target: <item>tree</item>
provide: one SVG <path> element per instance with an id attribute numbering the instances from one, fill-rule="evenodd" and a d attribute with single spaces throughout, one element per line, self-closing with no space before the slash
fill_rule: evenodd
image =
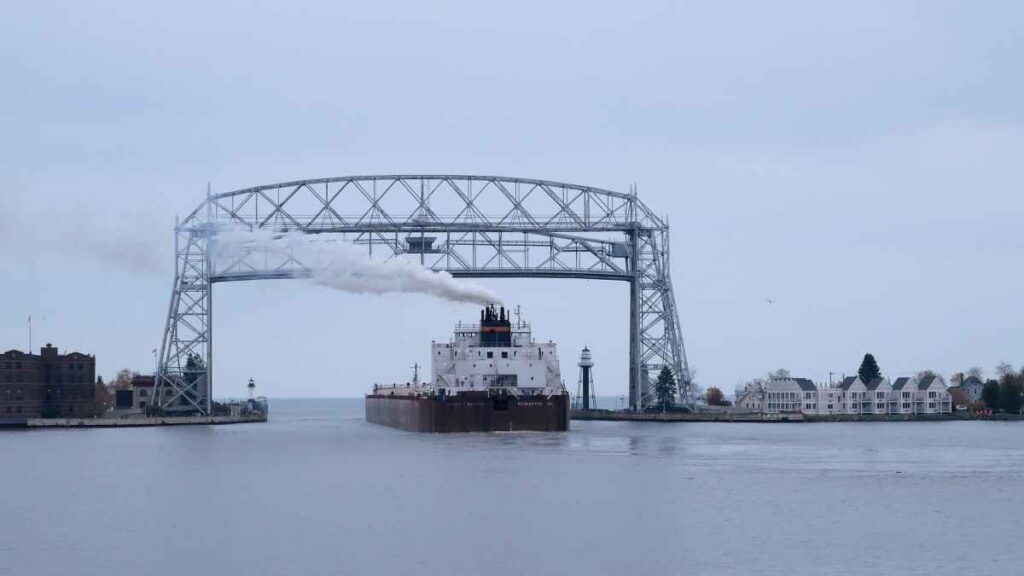
<path id="1" fill-rule="evenodd" d="M 663 411 L 667 409 L 675 404 L 676 390 L 676 385 L 675 378 L 671 370 L 668 366 L 664 366 L 658 375 L 655 384 L 655 392 L 658 403 L 661 405 Z"/>
<path id="2" fill-rule="evenodd" d="M 123 369 L 118 371 L 113 381 L 111 382 L 110 387 L 114 390 L 127 390 L 131 388 L 132 378 L 139 375 L 139 372 L 134 372 L 128 369 Z"/>
<path id="3" fill-rule="evenodd" d="M 1000 384 L 995 380 L 989 379 L 991 380 L 986 381 L 982 389 L 982 400 L 987 408 L 993 410 L 997 410 L 999 406 L 1000 394 Z"/>
<path id="4" fill-rule="evenodd" d="M 109 387 L 104 382 L 102 376 L 98 376 L 95 384 L 92 411 L 94 417 L 101 417 L 113 404 L 113 396 Z"/>
<path id="5" fill-rule="evenodd" d="M 968 393 L 960 387 L 953 387 L 948 389 L 949 391 L 954 409 L 957 405 L 964 406 L 969 406 L 971 401 Z"/>
<path id="6" fill-rule="evenodd" d="M 916 375 L 917 380 L 919 381 L 929 377 L 933 377 L 938 379 L 941 383 L 945 384 L 946 382 L 942 376 L 936 372 L 931 370 L 921 370 Z"/>
<path id="7" fill-rule="evenodd" d="M 1022 393 L 1024 393 L 1024 385 L 1021 377 L 1011 373 L 1004 376 L 1001 380 L 999 387 L 999 405 L 1002 410 L 1007 413 L 1020 413 L 1022 404 Z"/>
<path id="8" fill-rule="evenodd" d="M 705 393 L 705 404 L 712 406 L 723 406 L 727 405 L 722 391 L 716 387 L 709 387 Z"/>
<path id="9" fill-rule="evenodd" d="M 968 377 L 974 377 L 979 379 L 983 379 L 984 370 L 980 367 L 975 366 L 968 369 L 966 373 Z"/>
<path id="10" fill-rule="evenodd" d="M 998 377 L 1002 378 L 1008 374 L 1014 374 L 1013 366 L 1006 362 L 1001 362 L 996 368 L 996 372 Z"/>
<path id="11" fill-rule="evenodd" d="M 866 383 L 882 376 L 880 369 L 874 357 L 871 353 L 866 353 L 858 371 L 859 378 Z"/>
<path id="12" fill-rule="evenodd" d="M 769 379 L 782 380 L 791 378 L 791 374 L 788 369 L 779 369 L 769 373 L 768 376 Z"/>

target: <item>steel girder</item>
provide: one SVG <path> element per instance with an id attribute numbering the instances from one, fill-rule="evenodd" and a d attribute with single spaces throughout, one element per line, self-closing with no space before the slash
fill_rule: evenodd
<path id="1" fill-rule="evenodd" d="M 460 277 L 522 277 L 577 278 L 628 281 L 631 285 L 630 328 L 630 406 L 638 411 L 652 402 L 653 391 L 648 384 L 664 366 L 671 368 L 679 383 L 679 402 L 691 403 L 689 371 L 671 282 L 668 225 L 634 195 L 552 181 L 489 176 L 424 175 L 344 177 L 287 182 L 210 195 L 176 227 L 176 272 L 158 366 L 156 398 L 159 408 L 210 413 L 212 392 L 212 286 L 218 282 L 307 276 L 311 263 L 256 251 L 236 253 L 228 260 L 213 257 L 218 232 L 228 226 L 327 235 L 364 248 L 371 259 L 413 254 L 424 266 Z"/>

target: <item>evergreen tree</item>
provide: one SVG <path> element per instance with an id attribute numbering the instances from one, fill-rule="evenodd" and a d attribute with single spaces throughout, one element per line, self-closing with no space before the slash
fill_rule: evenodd
<path id="1" fill-rule="evenodd" d="M 1021 378 L 1012 374 L 1008 374 L 1001 379 L 999 390 L 999 405 L 1002 410 L 1007 413 L 1020 413 L 1022 405 L 1022 387 Z"/>
<path id="2" fill-rule="evenodd" d="M 998 381 L 989 379 L 991 380 L 986 381 L 982 390 L 982 399 L 986 407 L 992 410 L 996 410 L 999 408 L 1000 392 L 1000 386 Z"/>
<path id="3" fill-rule="evenodd" d="M 676 384 L 674 375 L 669 367 L 665 365 L 659 373 L 655 383 L 655 392 L 659 405 L 665 410 L 675 405 L 676 389 Z"/>
<path id="4" fill-rule="evenodd" d="M 871 353 L 866 353 L 858 371 L 859 378 L 866 383 L 882 376 L 880 369 L 874 357 Z"/>

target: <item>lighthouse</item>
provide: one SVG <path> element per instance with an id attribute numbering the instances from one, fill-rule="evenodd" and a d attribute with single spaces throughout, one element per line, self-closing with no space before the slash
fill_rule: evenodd
<path id="1" fill-rule="evenodd" d="M 596 398 L 594 390 L 591 371 L 594 364 L 589 348 L 583 347 L 578 365 L 580 369 L 580 376 L 578 394 L 580 401 L 580 408 L 585 411 L 596 407 Z"/>

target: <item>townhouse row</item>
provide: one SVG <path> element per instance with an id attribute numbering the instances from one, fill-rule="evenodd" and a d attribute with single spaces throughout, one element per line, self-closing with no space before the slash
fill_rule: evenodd
<path id="1" fill-rule="evenodd" d="M 753 411 L 773 414 L 798 412 L 810 415 L 848 414 L 857 415 L 881 415 L 946 414 L 952 411 L 951 398 L 946 386 L 938 377 L 928 376 L 919 379 L 914 377 L 901 377 L 891 382 L 885 378 L 877 378 L 867 382 L 857 377 L 848 377 L 836 385 L 827 387 L 815 385 L 811 380 L 803 378 L 774 379 L 762 384 L 750 385 L 737 395 L 735 406 Z"/>

